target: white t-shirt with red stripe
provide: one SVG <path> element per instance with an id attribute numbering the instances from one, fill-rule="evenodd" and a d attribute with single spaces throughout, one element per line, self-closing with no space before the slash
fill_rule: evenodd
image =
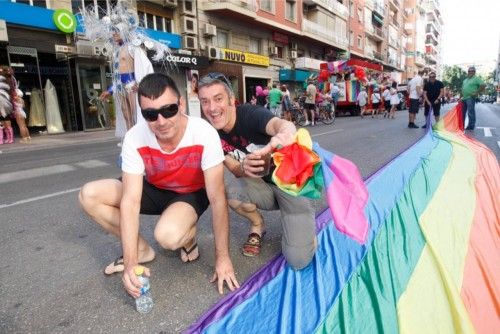
<path id="1" fill-rule="evenodd" d="M 204 171 L 223 162 L 224 156 L 220 139 L 215 129 L 207 122 L 201 118 L 186 116 L 188 120 L 185 132 L 178 146 L 171 152 L 167 153 L 161 149 L 154 134 L 145 122 L 139 123 L 134 126 L 126 133 L 122 148 L 122 171 L 131 174 L 145 174 L 146 181 L 158 188 L 169 190 L 179 193 L 191 193 L 205 187 Z"/>

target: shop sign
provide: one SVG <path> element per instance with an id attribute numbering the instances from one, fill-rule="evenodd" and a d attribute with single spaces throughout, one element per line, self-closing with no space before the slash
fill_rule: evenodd
<path id="1" fill-rule="evenodd" d="M 69 11 L 65 9 L 58 9 L 54 11 L 52 18 L 55 25 L 60 31 L 67 33 L 73 33 L 76 29 L 77 24 L 75 16 Z"/>
<path id="2" fill-rule="evenodd" d="M 76 48 L 74 46 L 66 45 L 57 45 L 56 43 L 55 48 L 55 52 L 58 53 L 65 53 L 76 54 L 77 52 Z"/>
<path id="3" fill-rule="evenodd" d="M 183 54 L 171 54 L 165 57 L 166 62 L 170 62 L 180 67 L 195 68 L 204 68 L 209 66 L 209 61 L 207 57 L 196 56 Z"/>
<path id="4" fill-rule="evenodd" d="M 256 65 L 263 66 L 269 66 L 269 57 L 251 53 L 243 52 L 235 50 L 220 48 L 221 54 L 220 59 L 227 61 Z"/>
<path id="5" fill-rule="evenodd" d="M 287 35 L 277 32 L 273 32 L 272 36 L 272 40 L 279 43 L 283 44 L 287 44 L 289 43 L 289 39 Z"/>
<path id="6" fill-rule="evenodd" d="M 9 41 L 7 31 L 6 25 L 6 21 L 4 20 L 0 20 L 0 42 L 7 42 Z"/>

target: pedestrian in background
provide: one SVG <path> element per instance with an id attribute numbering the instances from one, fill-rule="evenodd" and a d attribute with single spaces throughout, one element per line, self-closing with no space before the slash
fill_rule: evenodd
<path id="1" fill-rule="evenodd" d="M 361 87 L 361 91 L 359 92 L 356 100 L 360 110 L 360 117 L 363 118 L 368 100 L 368 96 L 365 88 L 363 87 Z"/>
<path id="2" fill-rule="evenodd" d="M 418 71 L 416 76 L 408 82 L 408 90 L 410 102 L 409 109 L 409 119 L 408 128 L 418 128 L 415 123 L 416 116 L 419 110 L 420 106 L 420 98 L 422 94 L 423 84 L 422 71 Z"/>
<path id="3" fill-rule="evenodd" d="M 316 101 L 317 89 L 315 85 L 313 80 L 309 79 L 305 94 L 306 97 L 304 107 L 304 111 L 303 111 L 305 118 L 306 121 L 305 126 L 309 125 L 310 123 L 313 127 L 315 124 L 315 119 Z M 310 114 L 310 119 L 311 121 L 309 123 L 308 110 Z"/>
<path id="4" fill-rule="evenodd" d="M 395 119 L 395 113 L 400 102 L 397 89 L 397 83 L 394 81 L 390 90 L 390 109 L 389 113 L 388 118 Z"/>
<path id="5" fill-rule="evenodd" d="M 465 128 L 465 116 L 468 115 L 468 125 L 464 130 L 474 130 L 476 121 L 475 106 L 478 97 L 481 92 L 485 89 L 485 85 L 483 81 L 480 77 L 476 76 L 476 68 L 472 66 L 468 68 L 467 78 L 463 81 L 462 86 L 462 107 L 463 105 L 462 113 L 464 125 Z"/>
<path id="6" fill-rule="evenodd" d="M 391 102 L 390 104 L 391 98 L 390 88 L 387 84 L 384 88 L 382 95 L 383 100 L 384 104 L 384 118 L 388 116 L 391 108 Z"/>
<path id="7" fill-rule="evenodd" d="M 281 106 L 283 95 L 282 91 L 281 90 L 277 88 L 277 84 L 273 82 L 272 87 L 272 88 L 269 92 L 268 99 L 269 97 L 269 108 L 272 113 L 277 117 L 281 118 Z"/>
<path id="8" fill-rule="evenodd" d="M 379 109 L 381 98 L 379 90 L 379 88 L 375 88 L 372 95 L 372 108 L 373 106 L 372 114 L 372 118 L 374 118 L 376 116 L 378 116 Z"/>
<path id="9" fill-rule="evenodd" d="M 288 90 L 286 85 L 282 84 L 284 85 L 281 85 L 281 90 L 283 95 L 282 102 L 282 107 L 283 115 L 284 119 L 288 121 L 292 121 L 291 110 L 292 106 L 290 94 L 289 90 Z"/>
<path id="10" fill-rule="evenodd" d="M 424 102 L 425 100 L 424 113 L 426 120 L 431 108 L 432 109 L 436 124 L 438 122 L 440 117 L 441 99 L 444 95 L 444 86 L 442 82 L 436 79 L 436 72 L 430 72 L 429 76 L 429 80 L 425 84 L 423 90 Z M 424 124 L 421 128 L 426 128 L 428 124 Z"/>

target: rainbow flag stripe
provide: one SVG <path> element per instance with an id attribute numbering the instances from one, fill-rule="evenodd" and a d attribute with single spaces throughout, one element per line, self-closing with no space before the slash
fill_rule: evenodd
<path id="1" fill-rule="evenodd" d="M 366 244 L 360 244 L 339 231 L 333 226 L 330 211 L 326 210 L 317 217 L 318 243 L 317 253 L 311 265 L 300 271 L 291 270 L 280 255 L 249 278 L 241 288 L 220 301 L 185 332 L 192 333 L 373 333 L 377 332 L 390 333 L 491 333 L 500 329 L 500 169 L 494 155 L 483 145 L 463 134 L 457 124 L 462 110 L 458 107 L 448 113 L 444 119 L 415 144 L 385 166 L 366 181 L 369 197 L 365 212 L 370 222 Z"/>

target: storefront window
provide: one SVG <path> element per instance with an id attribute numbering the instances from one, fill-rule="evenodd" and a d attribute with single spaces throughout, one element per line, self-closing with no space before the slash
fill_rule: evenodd
<path id="1" fill-rule="evenodd" d="M 103 91 L 107 89 L 102 81 L 102 69 L 100 65 L 80 63 L 78 67 L 79 87 L 81 96 L 82 108 L 82 117 L 84 124 L 84 130 L 103 129 L 109 127 L 109 120 L 113 119 L 114 113 L 109 111 L 113 109 L 113 100 L 111 99 L 109 103 L 103 102 L 98 98 Z"/>

